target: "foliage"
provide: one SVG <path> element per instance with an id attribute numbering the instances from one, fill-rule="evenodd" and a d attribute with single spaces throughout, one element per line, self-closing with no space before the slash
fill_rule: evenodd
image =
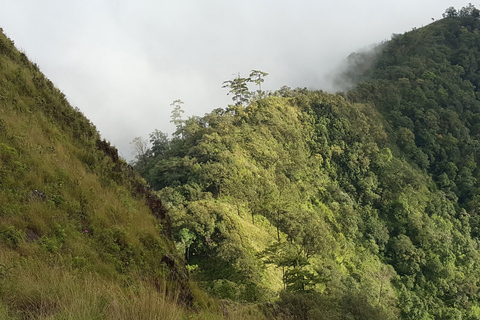
<path id="1" fill-rule="evenodd" d="M 357 79 L 357 88 L 348 93 L 348 99 L 355 102 L 374 104 L 388 123 L 388 145 L 396 158 L 404 159 L 418 172 L 422 172 L 433 181 L 412 181 L 396 190 L 397 198 L 388 205 L 390 238 L 385 255 L 400 276 L 395 284 L 400 291 L 400 303 L 403 317 L 408 319 L 470 317 L 477 303 L 477 289 L 465 289 L 461 283 L 467 281 L 475 287 L 478 280 L 477 272 L 471 267 L 477 263 L 476 255 L 478 251 L 476 198 L 479 191 L 478 169 L 476 164 L 479 160 L 478 145 L 479 83 L 479 71 L 476 61 L 478 57 L 479 11 L 472 4 L 459 10 L 451 7 L 446 10 L 444 18 L 424 28 L 393 37 L 391 41 L 382 44 L 382 51 Z"/>
<path id="2" fill-rule="evenodd" d="M 479 31 L 478 10 L 470 5 L 459 10 L 448 8 L 445 18 L 426 27 L 401 35 L 395 35 L 372 52 L 350 56 L 355 69 L 347 71 L 349 92 L 336 94 L 283 87 L 276 92 L 240 102 L 243 108 L 215 110 L 206 116 L 187 119 L 182 128 L 183 136 L 161 141 L 164 151 L 148 158 L 146 167 L 136 166 L 148 182 L 158 190 L 171 212 L 176 240 L 203 286 L 218 296 L 235 300 L 261 301 L 271 299 L 280 292 L 279 305 L 300 319 L 434 319 L 475 318 L 478 314 L 479 256 L 478 239 L 479 159 L 479 93 L 478 40 Z"/>
<path id="3" fill-rule="evenodd" d="M 394 314 L 396 309 L 393 288 L 389 281 L 394 273 L 380 273 L 381 264 L 374 254 L 379 250 L 370 249 L 375 238 L 385 250 L 385 222 L 380 222 L 372 237 L 363 235 L 363 218 L 371 220 L 370 212 L 376 212 L 374 208 L 360 209 L 359 205 L 365 203 L 370 205 L 379 201 L 379 178 L 372 172 L 373 164 L 386 167 L 393 156 L 390 152 L 378 147 L 375 138 L 381 143 L 386 142 L 386 134 L 375 118 L 375 111 L 367 106 L 349 104 L 341 97 L 318 92 L 294 91 L 290 98 L 274 97 L 258 99 L 236 114 L 217 110 L 201 118 L 190 118 L 182 129 L 189 134 L 169 140 L 164 154 L 150 157 L 143 175 L 160 193 L 172 216 L 175 238 L 188 263 L 196 266 L 195 276 L 212 294 L 235 300 L 259 301 L 272 299 L 272 287 L 298 293 L 323 292 L 328 288 L 337 287 L 340 291 L 348 292 L 349 287 L 333 284 L 338 281 L 345 281 L 380 293 L 367 299 L 370 304 L 379 303 Z M 368 263 L 356 259 L 356 247 L 369 250 L 364 254 Z M 367 283 L 367 272 L 386 275 Z M 363 198 L 355 200 L 358 194 L 364 194 Z"/>
<path id="4" fill-rule="evenodd" d="M 176 255 L 168 217 L 160 201 L 147 187 L 142 180 L 118 155 L 115 148 L 100 139 L 98 132 L 79 110 L 71 107 L 66 99 L 26 56 L 15 49 L 12 42 L 0 32 L 0 319 L 176 319 L 195 318 L 222 319 L 223 314 L 217 302 L 207 297 L 190 283 L 182 258 Z M 232 306 L 227 309 L 241 318 L 252 318 L 245 309 Z M 161 145 L 155 144 L 155 152 L 162 153 Z M 189 305 L 197 307 L 196 311 L 189 310 Z"/>
<path id="5" fill-rule="evenodd" d="M 238 76 L 231 80 L 224 81 L 222 87 L 223 88 L 230 88 L 228 95 L 229 94 L 233 94 L 232 98 L 236 106 L 241 106 L 249 101 L 251 94 L 248 89 L 247 84 L 250 80 L 246 78 L 242 78 L 239 73 Z"/>
<path id="6" fill-rule="evenodd" d="M 241 107 L 249 103 L 252 97 L 263 97 L 266 93 L 261 89 L 261 85 L 264 81 L 264 77 L 268 76 L 268 73 L 258 70 L 252 70 L 248 78 L 242 78 L 239 72 L 238 76 L 231 80 L 224 81 L 222 87 L 223 88 L 231 88 L 226 95 L 233 94 L 232 99 L 235 103 L 234 107 Z M 253 82 L 258 86 L 258 90 L 256 92 L 251 92 L 248 87 L 248 83 L 252 83 Z"/>
<path id="7" fill-rule="evenodd" d="M 182 119 L 181 100 L 173 101 L 172 121 L 177 127 L 171 138 L 157 129 L 150 136 L 150 148 L 143 138 L 136 139 L 137 155 L 134 167 L 158 193 L 171 215 L 172 236 L 192 275 L 209 294 L 232 301 L 265 303 L 276 301 L 278 307 L 264 311 L 274 317 L 310 319 L 479 319 L 480 254 L 479 250 L 480 148 L 480 70 L 479 61 L 480 30 L 479 11 L 471 4 L 459 10 L 449 7 L 441 20 L 402 35 L 396 35 L 370 52 L 350 55 L 351 69 L 346 72 L 348 92 L 335 94 L 284 87 L 267 95 L 260 88 L 267 73 L 253 69 L 248 78 L 237 77 L 223 83 L 233 97 L 234 105 L 197 117 Z M 74 279 L 97 279 L 95 287 L 119 288 L 121 293 L 103 295 L 79 290 L 78 295 L 93 306 L 86 311 L 103 310 L 94 317 L 126 317 L 138 310 L 123 294 L 138 295 L 137 307 L 158 299 L 163 289 L 181 294 L 186 275 L 169 237 L 169 221 L 158 221 L 143 205 L 154 197 L 136 194 L 140 181 L 99 139 L 96 131 L 80 112 L 69 107 L 65 99 L 4 36 L 0 40 L 0 98 L 2 102 L 0 130 L 0 315 L 15 318 L 69 316 L 76 308 L 66 300 L 60 300 Z M 64 281 L 41 290 L 42 285 L 52 281 L 50 268 L 55 268 Z M 216 305 L 197 293 L 197 306 Z M 256 94 L 248 89 L 249 82 L 259 86 Z M 155 307 L 141 310 L 145 314 L 161 311 Z M 33 270 L 40 270 L 43 279 L 35 279 Z"/>

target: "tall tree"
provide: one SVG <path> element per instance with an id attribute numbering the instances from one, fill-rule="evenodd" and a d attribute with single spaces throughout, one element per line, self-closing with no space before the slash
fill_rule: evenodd
<path id="1" fill-rule="evenodd" d="M 175 99 L 170 105 L 173 109 L 171 113 L 171 120 L 170 122 L 174 123 L 177 127 L 177 128 L 183 124 L 182 115 L 184 112 L 183 108 L 182 110 L 182 105 L 185 103 L 179 99 Z"/>
<path id="2" fill-rule="evenodd" d="M 145 139 L 141 137 L 137 137 L 132 140 L 130 144 L 132 145 L 133 149 L 133 153 L 135 157 L 137 165 L 139 164 L 143 166 L 145 165 L 148 160 L 148 141 Z"/>
<path id="3" fill-rule="evenodd" d="M 264 76 L 265 78 L 268 74 L 268 73 L 258 70 L 252 70 L 249 77 L 257 86 L 258 84 L 259 89 L 257 92 L 260 94 L 258 95 L 262 95 L 262 90 L 261 85 L 264 81 Z"/>
<path id="4" fill-rule="evenodd" d="M 173 108 L 171 112 L 171 118 L 170 122 L 174 124 L 176 126 L 176 130 L 174 134 L 176 136 L 183 136 L 183 129 L 185 122 L 186 121 L 182 119 L 182 113 L 183 115 L 184 111 L 181 106 L 185 103 L 179 99 L 176 99 L 169 105 Z"/>
<path id="5" fill-rule="evenodd" d="M 247 84 L 252 80 L 249 78 L 242 78 L 239 73 L 237 77 L 231 80 L 224 81 L 222 87 L 223 88 L 229 88 L 230 90 L 226 95 L 233 94 L 232 100 L 235 102 L 235 106 L 242 106 L 248 102 L 252 94 L 249 90 Z"/>
<path id="6" fill-rule="evenodd" d="M 168 134 L 156 129 L 155 131 L 150 134 L 150 142 L 152 145 L 151 150 L 153 158 L 161 155 L 164 155 L 165 153 L 169 148 L 169 144 L 170 142 L 168 138 Z"/>

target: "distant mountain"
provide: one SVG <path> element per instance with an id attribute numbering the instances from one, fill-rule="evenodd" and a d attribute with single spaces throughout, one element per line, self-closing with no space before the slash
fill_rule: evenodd
<path id="1" fill-rule="evenodd" d="M 150 136 L 151 148 L 138 154 L 135 167 L 158 193 L 171 213 L 174 239 L 195 279 L 211 294 L 236 301 L 275 301 L 279 306 L 277 313 L 301 319 L 476 319 L 480 317 L 479 185 L 480 83 L 480 30 L 479 11 L 471 5 L 459 10 L 448 8 L 444 18 L 425 27 L 393 37 L 370 52 L 352 55 L 344 80 L 352 89 L 347 92 L 335 94 L 284 87 L 277 91 L 268 93 L 247 88 L 258 78 L 238 78 L 225 82 L 234 98 L 234 104 L 201 117 L 181 118 L 180 105 L 176 104 L 172 118 L 178 129 L 170 139 L 158 130 Z"/>

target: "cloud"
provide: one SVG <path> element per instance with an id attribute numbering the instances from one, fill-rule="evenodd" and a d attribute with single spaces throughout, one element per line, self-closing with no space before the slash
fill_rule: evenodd
<path id="1" fill-rule="evenodd" d="M 137 136 L 147 137 L 155 128 L 169 133 L 174 129 L 170 122 L 170 103 L 176 99 L 182 99 L 187 115 L 200 115 L 232 102 L 221 87 L 223 82 L 239 72 L 245 76 L 254 68 L 270 73 L 263 86 L 266 90 L 275 90 L 284 85 L 317 89 L 334 90 L 332 83 L 333 74 L 350 53 L 389 38 L 392 33 L 402 33 L 431 22 L 431 17 L 440 17 L 446 8 L 453 5 L 459 8 L 466 4 L 459 1 L 434 0 L 392 2 L 376 0 L 361 1 L 255 0 L 211 0 L 207 1 L 185 0 L 155 1 L 151 0 L 125 1 L 89 0 L 70 2 L 55 0 L 45 1 L 3 0 L 0 16 L 4 30 L 66 95 L 70 102 L 81 109 L 95 124 L 103 136 L 117 146 L 124 157 L 132 159 L 130 141 Z"/>

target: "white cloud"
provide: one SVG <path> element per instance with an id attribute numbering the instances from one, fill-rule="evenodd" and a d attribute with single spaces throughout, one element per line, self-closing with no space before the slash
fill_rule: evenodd
<path id="1" fill-rule="evenodd" d="M 251 69 L 259 69 L 271 73 L 264 85 L 265 89 L 275 90 L 284 85 L 331 90 L 329 75 L 351 52 L 389 38 L 392 33 L 402 33 L 429 23 L 432 17 L 439 18 L 446 8 L 453 5 L 459 8 L 465 5 L 464 1 L 428 0 L 383 1 L 377 0 L 360 1 L 254 0 L 239 1 L 211 0 L 207 1 L 185 0 L 154 1 L 150 0 L 126 1 L 90 0 L 72 2 L 56 0 L 44 1 L 4 0 L 0 14 L 1 27 L 67 96 L 71 103 L 80 108 L 97 127 L 103 136 L 117 146 L 124 157 L 131 158 L 129 142 L 136 136 L 146 136 L 155 129 L 171 132 L 173 128 L 170 122 L 170 102 L 182 98 L 187 115 L 201 115 L 215 108 L 226 106 L 231 101 L 220 84 L 238 72 L 247 75 Z"/>

